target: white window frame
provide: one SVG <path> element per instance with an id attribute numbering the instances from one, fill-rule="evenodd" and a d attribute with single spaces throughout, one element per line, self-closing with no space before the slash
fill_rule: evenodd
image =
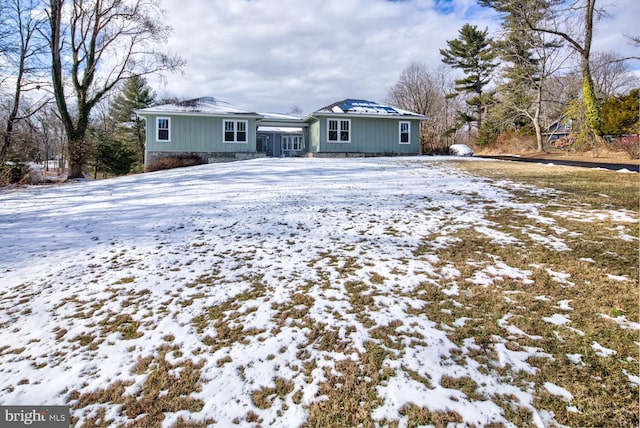
<path id="1" fill-rule="evenodd" d="M 240 120 L 226 119 L 223 120 L 222 133 L 222 139 L 223 143 L 228 144 L 248 144 L 248 120 Z M 243 141 L 238 141 L 238 134 L 242 132 L 246 135 Z M 226 137 L 227 132 L 233 132 L 233 140 L 227 140 Z M 233 124 L 233 129 L 228 131 L 227 130 L 227 126 L 228 122 Z M 239 124 L 243 124 L 243 130 L 239 130 Z"/>
<path id="2" fill-rule="evenodd" d="M 399 144 L 411 144 L 411 123 L 408 121 L 400 121 L 399 124 Z M 405 142 L 404 143 L 402 138 L 403 134 L 407 134 L 407 141 Z M 403 131 L 403 125 L 406 125 L 406 131 Z"/>
<path id="3" fill-rule="evenodd" d="M 170 142 L 171 140 L 171 118 L 169 117 L 156 117 L 156 141 L 159 142 Z M 160 131 L 162 130 L 166 130 L 167 132 L 167 138 L 165 139 L 161 139 L 160 136 Z M 165 128 L 160 128 L 160 122 L 166 120 L 167 122 L 167 127 Z"/>
<path id="4" fill-rule="evenodd" d="M 281 141 L 281 145 L 282 151 L 302 151 L 302 135 L 283 135 Z"/>
<path id="5" fill-rule="evenodd" d="M 329 118 L 327 121 L 327 143 L 351 143 L 351 130 L 352 132 L 351 123 L 351 119 L 347 119 Z M 345 123 L 347 127 L 346 131 L 347 133 L 347 139 L 342 139 L 342 132 L 346 132 L 342 128 Z M 337 133 L 336 135 L 337 139 L 331 139 L 330 135 L 332 131 Z M 336 122 L 337 128 L 332 130 L 331 125 L 332 122 Z"/>

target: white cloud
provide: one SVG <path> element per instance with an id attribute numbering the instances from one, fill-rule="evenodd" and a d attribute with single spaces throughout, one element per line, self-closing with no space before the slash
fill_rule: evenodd
<path id="1" fill-rule="evenodd" d="M 459 28 L 467 22 L 492 30 L 497 26 L 489 10 L 479 8 L 474 0 L 435 1 L 427 0 L 388 1 L 384 0 L 223 0 L 203 1 L 165 0 L 163 6 L 174 32 L 168 47 L 188 61 L 184 74 L 168 75 L 164 87 L 157 87 L 160 95 L 174 95 L 181 99 L 208 95 L 217 97 L 247 109 L 285 112 L 295 104 L 309 112 L 346 97 L 383 100 L 403 69 L 414 60 L 437 66 L 441 64 L 439 49 L 447 46 L 445 41 L 457 37 Z M 637 9 L 636 0 L 620 0 Z"/>

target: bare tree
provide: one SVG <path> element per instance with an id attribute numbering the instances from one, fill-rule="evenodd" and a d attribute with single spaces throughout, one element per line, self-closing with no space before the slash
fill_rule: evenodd
<path id="1" fill-rule="evenodd" d="M 560 0 L 551 0 L 546 5 L 544 15 L 546 19 L 541 21 L 536 18 L 527 21 L 528 25 L 531 30 L 555 35 L 565 40 L 568 44 L 580 57 L 580 65 L 583 87 L 583 101 L 586 112 L 587 126 L 597 140 L 600 135 L 600 125 L 602 121 L 599 102 L 598 101 L 590 63 L 592 41 L 594 32 L 594 21 L 605 13 L 596 8 L 596 0 L 578 0 L 574 2 L 567 2 Z"/>
<path id="2" fill-rule="evenodd" d="M 431 109 L 439 94 L 439 90 L 436 79 L 433 72 L 423 63 L 414 62 L 404 69 L 401 74 L 398 81 L 390 88 L 388 95 L 388 101 L 392 104 L 399 107 L 419 114 L 426 115 L 430 113 Z"/>
<path id="3" fill-rule="evenodd" d="M 640 35 L 631 35 L 625 34 L 625 38 L 627 38 L 631 44 L 637 47 L 640 47 Z M 635 59 L 640 60 L 640 57 L 634 56 L 633 56 L 628 59 Z"/>
<path id="4" fill-rule="evenodd" d="M 427 116 L 429 120 L 421 123 L 421 140 L 422 152 L 432 152 L 447 151 L 449 140 L 449 136 L 455 133 L 454 123 L 456 111 L 462 107 L 459 99 L 445 96 L 454 92 L 455 83 L 450 76 L 449 68 L 443 65 L 435 69 L 431 69 L 425 63 L 413 62 L 403 70 L 397 82 L 389 89 L 386 101 L 397 107 Z"/>
<path id="5" fill-rule="evenodd" d="M 303 108 L 301 106 L 297 105 L 292 105 L 289 110 L 289 114 L 298 115 L 302 115 L 304 112 Z"/>
<path id="6" fill-rule="evenodd" d="M 47 171 L 49 171 L 49 160 L 54 160 L 55 164 L 54 168 L 58 173 L 62 173 L 66 165 L 66 135 L 65 130 L 56 108 L 54 104 L 49 104 L 42 109 L 31 119 L 35 122 L 35 126 L 39 133 L 39 139 Z"/>
<path id="7" fill-rule="evenodd" d="M 629 63 L 617 53 L 613 52 L 597 52 L 592 56 L 591 63 L 592 70 L 595 87 L 598 95 L 601 99 L 605 99 L 626 93 L 632 89 L 640 86 L 638 79 L 632 72 Z"/>
<path id="8" fill-rule="evenodd" d="M 502 37 L 495 42 L 495 46 L 504 62 L 502 69 L 502 76 L 505 81 L 499 88 L 500 107 L 493 116 L 505 115 L 501 119 L 506 121 L 505 128 L 517 128 L 525 122 L 530 123 L 535 132 L 538 151 L 543 151 L 543 144 L 541 118 L 543 114 L 543 89 L 548 78 L 558 71 L 566 59 L 560 55 L 562 44 L 557 35 L 550 35 L 544 32 L 536 32 L 528 30 L 531 25 L 537 25 L 546 18 L 545 10 L 547 5 L 546 0 L 532 0 L 524 2 L 516 0 L 479 0 L 479 4 L 492 8 L 501 14 Z"/>
<path id="9" fill-rule="evenodd" d="M 5 159 L 14 139 L 14 131 L 16 124 L 37 112 L 47 101 L 48 96 L 40 94 L 27 100 L 24 99 L 25 94 L 31 91 L 38 94 L 43 79 L 42 74 L 43 69 L 39 60 L 45 45 L 39 36 L 39 32 L 44 24 L 44 19 L 38 12 L 39 0 L 10 0 L 3 4 L 2 12 L 5 16 L 2 33 L 5 33 L 3 37 L 4 47 L 2 51 L 9 78 L 3 79 L 3 84 L 11 87 L 3 132 L 2 145 L 0 149 L 0 159 Z"/>
<path id="10" fill-rule="evenodd" d="M 50 29 L 48 40 L 51 52 L 51 69 L 53 89 L 59 113 L 67 135 L 69 162 L 69 178 L 83 177 L 83 168 L 89 156 L 89 144 L 86 138 L 92 110 L 100 100 L 122 81 L 131 77 L 180 68 L 184 64 L 181 59 L 166 52 L 165 45 L 171 29 L 163 24 L 163 13 L 156 0 L 50 0 L 47 12 Z M 73 95 L 68 94 L 70 86 Z"/>
<path id="11" fill-rule="evenodd" d="M 555 74 L 546 79 L 543 84 L 541 116 L 541 126 L 547 128 L 553 124 L 562 122 L 564 117 L 565 120 L 578 118 L 566 118 L 568 107 L 573 103 L 581 98 L 582 88 L 580 72 L 572 72 L 574 73 Z"/>

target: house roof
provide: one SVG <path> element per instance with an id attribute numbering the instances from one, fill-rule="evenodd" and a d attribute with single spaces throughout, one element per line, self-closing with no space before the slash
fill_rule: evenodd
<path id="1" fill-rule="evenodd" d="M 262 116 L 259 122 L 261 128 L 269 127 L 282 128 L 293 128 L 300 129 L 300 127 L 307 127 L 308 123 L 305 122 L 305 118 L 303 115 L 291 114 L 267 113 L 258 113 Z"/>
<path id="2" fill-rule="evenodd" d="M 298 134 L 302 132 L 303 128 L 301 127 L 286 127 L 266 126 L 259 126 L 257 130 L 257 132 L 266 132 L 283 133 Z"/>
<path id="3" fill-rule="evenodd" d="M 139 115 L 150 114 L 191 114 L 214 115 L 239 115 L 262 116 L 257 113 L 241 109 L 238 107 L 225 101 L 212 97 L 202 97 L 193 99 L 146 108 L 137 111 Z"/>
<path id="4" fill-rule="evenodd" d="M 344 99 L 346 100 L 339 101 L 318 110 L 314 113 L 323 114 L 334 114 L 357 115 L 381 116 L 394 117 L 403 116 L 422 119 L 426 119 L 426 116 L 373 101 L 357 99 Z"/>
<path id="5" fill-rule="evenodd" d="M 267 113 L 261 112 L 263 113 L 260 113 L 265 119 L 270 120 L 278 120 L 283 121 L 300 120 L 304 119 L 305 116 L 300 114 L 293 114 L 271 113 Z"/>
<path id="6" fill-rule="evenodd" d="M 232 116 L 254 117 L 263 120 L 265 126 L 299 126 L 314 115 L 328 115 L 371 116 L 393 118 L 399 117 L 426 120 L 427 116 L 372 101 L 357 99 L 346 99 L 322 108 L 307 116 L 291 114 L 262 113 L 247 111 L 225 101 L 212 97 L 201 97 L 193 99 L 136 110 L 136 113 L 142 116 L 167 114 L 178 115 Z"/>
<path id="7" fill-rule="evenodd" d="M 556 134 L 568 134 L 572 132 L 573 124 L 573 120 L 562 117 L 562 118 L 550 124 L 546 129 L 545 133 Z"/>

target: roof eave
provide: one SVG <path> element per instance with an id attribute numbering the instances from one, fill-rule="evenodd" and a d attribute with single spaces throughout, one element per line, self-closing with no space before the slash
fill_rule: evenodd
<path id="1" fill-rule="evenodd" d="M 428 120 L 430 119 L 426 116 L 415 114 L 400 114 L 396 115 L 357 113 L 340 113 L 332 112 L 316 111 L 309 116 L 337 117 L 362 118 L 362 117 L 369 118 L 399 119 L 403 119 L 407 120 L 411 119 L 416 120 Z"/>
<path id="2" fill-rule="evenodd" d="M 239 112 L 214 113 L 210 112 L 181 111 L 161 110 L 151 110 L 146 109 L 142 110 L 133 110 L 139 116 L 159 116 L 163 115 L 180 116 L 194 116 L 217 117 L 240 117 L 261 119 L 265 117 L 257 113 L 253 113 L 249 112 L 245 113 Z"/>
<path id="3" fill-rule="evenodd" d="M 280 120 L 264 119 L 265 118 L 259 120 L 258 126 L 277 127 L 307 127 L 310 125 L 306 121 L 302 119 L 298 120 Z"/>

